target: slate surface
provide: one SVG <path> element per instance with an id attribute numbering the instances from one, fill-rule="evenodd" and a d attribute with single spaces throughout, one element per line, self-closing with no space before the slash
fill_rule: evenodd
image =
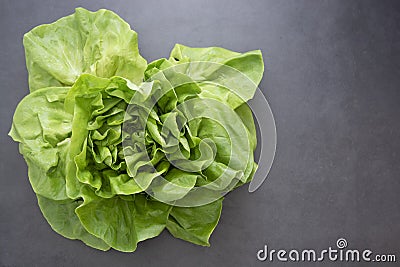
<path id="1" fill-rule="evenodd" d="M 308 248 L 323 249 L 334 245 L 341 236 L 347 239 L 349 248 L 368 248 L 377 253 L 396 253 L 399 261 L 400 235 L 400 1 L 297 1 L 293 0 L 279 1 L 154 1 L 111 1 L 1 0 L 0 5 L 0 115 L 1 119 L 0 136 L 0 266 L 263 266 L 286 265 L 275 262 L 258 262 L 256 254 L 265 244 L 274 249 Z M 103 252 L 92 249 L 77 241 L 70 241 L 53 232 L 41 214 L 28 181 L 26 165 L 15 143 L 7 136 L 16 104 L 28 93 L 27 78 L 22 41 L 23 34 L 36 25 L 51 22 L 72 12 L 78 5 L 90 9 L 107 8 L 115 11 L 139 33 L 140 52 L 148 61 L 167 56 L 176 42 L 192 46 L 219 46 L 238 51 L 261 49 L 265 58 L 266 72 L 261 86 L 273 110 L 277 124 L 278 142 L 276 158 L 267 180 L 259 190 L 250 194 L 245 186 L 226 197 L 220 222 L 211 238 L 211 248 L 203 248 L 173 238 L 166 232 L 157 238 L 141 243 L 135 253 L 127 254 L 115 251 Z M 343 262 L 325 262 L 313 266 L 346 266 Z M 293 266 L 310 266 L 305 263 L 298 263 Z M 350 266 L 366 266 L 360 262 Z"/>

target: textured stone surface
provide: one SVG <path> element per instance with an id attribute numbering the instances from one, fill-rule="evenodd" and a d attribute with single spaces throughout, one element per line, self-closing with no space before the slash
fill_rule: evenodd
<path id="1" fill-rule="evenodd" d="M 399 252 L 400 245 L 400 3 L 396 1 L 299 1 L 295 0 L 279 1 L 154 1 L 110 1 L 2 0 L 0 4 L 0 79 L 1 83 L 0 112 L 1 119 L 0 136 L 0 266 L 256 266 L 268 265 L 257 261 L 256 252 L 266 244 L 274 248 L 310 248 L 321 249 L 333 246 L 339 237 L 346 237 L 350 247 L 371 249 L 382 253 Z M 168 55 L 176 42 L 192 46 L 220 46 L 239 51 L 262 49 L 265 58 L 266 72 L 261 86 L 274 112 L 278 135 L 277 153 L 273 167 L 266 181 L 259 190 L 250 195 L 244 187 L 228 195 L 225 201 L 221 220 L 212 237 L 210 248 L 199 247 L 173 238 L 166 232 L 157 238 L 141 243 L 134 254 L 126 254 L 114 251 L 104 252 L 94 250 L 77 241 L 71 241 L 54 233 L 41 214 L 28 181 L 26 166 L 16 144 L 6 134 L 11 124 L 13 112 L 17 104 L 28 91 L 22 39 L 24 33 L 37 25 L 51 22 L 72 12 L 77 5 L 93 10 L 104 7 L 114 10 L 138 32 L 141 53 L 148 61 Z M 326 266 L 342 266 L 343 264 L 326 262 Z"/>

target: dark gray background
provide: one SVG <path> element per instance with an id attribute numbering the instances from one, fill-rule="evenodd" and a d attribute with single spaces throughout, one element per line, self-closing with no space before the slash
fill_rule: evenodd
<path id="1" fill-rule="evenodd" d="M 400 261 L 400 7 L 399 1 L 202 1 L 198 0 L 184 1 L 115 1 L 1 0 L 0 7 L 0 102 L 1 125 L 0 130 L 0 266 L 254 266 L 272 266 L 271 262 L 257 262 L 256 253 L 265 243 L 274 248 L 310 248 L 321 249 L 333 246 L 339 237 L 345 237 L 352 248 L 369 248 L 378 253 L 396 253 Z M 36 25 L 48 23 L 71 13 L 79 5 L 90 9 L 107 8 L 116 12 L 138 32 L 140 52 L 148 61 L 167 56 L 176 42 L 192 46 L 219 46 L 238 51 L 261 49 L 265 58 L 266 71 L 261 86 L 274 112 L 278 135 L 277 153 L 273 167 L 266 181 L 259 190 L 251 194 L 243 187 L 228 195 L 225 201 L 221 220 L 211 239 L 211 248 L 204 248 L 173 238 L 166 232 L 157 238 L 140 243 L 136 252 L 128 254 L 115 251 L 103 252 L 86 247 L 83 243 L 66 239 L 53 232 L 39 211 L 27 177 L 27 168 L 16 144 L 6 135 L 10 127 L 13 112 L 18 102 L 28 93 L 27 78 L 22 41 L 23 34 Z M 325 262 L 326 266 L 342 266 L 345 264 Z M 299 262 L 293 266 L 305 266 Z"/>

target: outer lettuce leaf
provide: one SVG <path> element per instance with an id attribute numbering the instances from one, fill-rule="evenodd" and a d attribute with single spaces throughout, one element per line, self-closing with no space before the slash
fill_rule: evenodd
<path id="1" fill-rule="evenodd" d="M 174 71 L 186 74 L 195 81 L 196 81 L 202 90 L 199 97 L 208 98 L 212 98 L 228 105 L 233 109 L 238 107 L 252 98 L 258 85 L 261 81 L 264 70 L 264 65 L 261 52 L 260 50 L 250 51 L 242 54 L 218 47 L 198 48 L 193 48 L 179 44 L 176 44 L 171 53 L 169 60 L 163 59 L 156 60 L 148 65 L 145 75 L 146 80 L 159 71 L 173 67 Z"/>
<path id="2" fill-rule="evenodd" d="M 37 195 L 38 201 L 39 206 L 44 216 L 53 229 L 58 233 L 68 238 L 73 239 L 77 239 L 81 240 L 86 244 L 97 249 L 103 250 L 107 250 L 111 247 L 106 244 L 103 240 L 96 237 L 89 233 L 82 225 L 78 217 L 75 212 L 75 209 L 79 206 L 81 201 L 75 201 L 70 199 L 61 201 L 53 200 Z"/>
<path id="3" fill-rule="evenodd" d="M 177 43 L 171 52 L 170 59 L 179 62 L 184 61 L 194 62 L 198 61 L 218 63 L 224 65 L 226 65 L 235 69 L 242 73 L 250 79 L 256 87 L 259 84 L 262 78 L 264 67 L 261 51 L 259 50 L 250 51 L 242 54 L 218 47 L 198 48 L 193 48 L 179 44 Z M 214 81 L 207 78 L 211 77 L 216 78 L 208 69 L 197 69 L 198 73 L 194 73 L 195 77 L 202 77 L 202 79 L 209 81 Z M 238 81 L 242 83 L 240 80 L 236 80 L 236 78 L 243 79 L 243 76 L 235 76 L 233 77 L 229 77 L 229 83 L 233 84 Z M 237 90 L 246 90 L 243 88 L 237 88 Z M 206 72 L 209 76 L 203 76 Z M 243 99 L 246 101 L 250 99 Z M 250 89 L 252 88 L 245 88 Z"/>
<path id="4" fill-rule="evenodd" d="M 25 97 L 19 104 L 16 109 L 11 130 L 9 134 L 14 140 L 20 142 L 20 151 L 23 155 L 28 165 L 29 177 L 33 190 L 42 196 L 56 200 L 60 200 L 67 199 L 65 181 L 65 175 L 66 157 L 70 142 L 72 116 L 63 110 L 64 99 L 69 88 L 56 88 L 52 87 L 38 90 Z"/>
<path id="5" fill-rule="evenodd" d="M 243 103 L 242 105 L 235 109 L 236 114 L 240 117 L 243 123 L 246 127 L 249 132 L 250 141 L 251 147 L 253 150 L 253 152 L 256 148 L 257 144 L 256 130 L 254 121 L 253 116 L 251 110 L 247 104 L 248 103 Z"/>
<path id="6" fill-rule="evenodd" d="M 160 234 L 165 227 L 169 212 L 171 207 L 163 203 L 147 199 L 145 195 L 140 194 L 136 194 L 133 200 L 129 201 L 116 197 L 106 199 L 102 198 L 96 198 L 92 199 L 90 196 L 84 195 L 85 202 L 76 211 L 82 224 L 89 232 L 105 241 L 109 245 L 115 249 L 126 252 L 131 252 L 135 250 L 138 242 L 147 239 L 154 237 Z"/>
<path id="7" fill-rule="evenodd" d="M 195 207 L 173 207 L 167 224 L 167 229 L 174 237 L 179 238 L 192 243 L 204 246 L 210 246 L 209 239 L 219 220 L 222 209 L 222 203 L 223 197 L 221 199 L 203 206 Z"/>
<path id="8" fill-rule="evenodd" d="M 27 66 L 29 74 L 29 85 L 31 91 L 50 86 L 71 86 L 82 73 L 89 73 L 101 77 L 121 76 L 137 84 L 143 80 L 143 73 L 146 67 L 146 60 L 141 57 L 138 50 L 137 34 L 132 30 L 128 24 L 112 11 L 102 9 L 95 12 L 91 12 L 82 8 L 77 8 L 75 13 L 50 24 L 41 25 L 26 33 L 23 40 L 25 49 Z"/>

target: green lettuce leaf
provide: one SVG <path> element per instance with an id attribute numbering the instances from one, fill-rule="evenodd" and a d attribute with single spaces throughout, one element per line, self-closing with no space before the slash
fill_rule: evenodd
<path id="1" fill-rule="evenodd" d="M 75 210 L 82 224 L 88 232 L 100 238 L 113 248 L 125 252 L 131 252 L 135 250 L 138 242 L 147 239 L 152 238 L 160 234 L 165 227 L 171 207 L 163 203 L 147 199 L 145 195 L 141 194 L 136 194 L 132 201 L 125 200 L 119 197 L 107 198 L 98 198 L 90 199 L 84 194 L 85 202 Z"/>
<path id="2" fill-rule="evenodd" d="M 25 49 L 27 67 L 29 74 L 29 85 L 31 92 L 44 87 L 59 86 L 71 86 L 82 73 L 89 73 L 101 77 L 121 76 L 137 84 L 143 80 L 143 73 L 146 67 L 146 60 L 141 57 L 138 50 L 137 33 L 130 29 L 129 25 L 117 15 L 111 11 L 103 9 L 93 12 L 78 7 L 75 13 L 65 17 L 51 24 L 40 25 L 24 35 L 23 41 Z"/>
<path id="3" fill-rule="evenodd" d="M 147 80 L 160 70 L 166 70 L 172 68 L 175 72 L 184 73 L 197 82 L 201 89 L 200 97 L 215 99 L 229 106 L 234 109 L 251 99 L 254 95 L 256 89 L 262 78 L 264 67 L 261 51 L 259 50 L 250 51 L 242 54 L 218 47 L 198 48 L 194 48 L 178 44 L 177 43 L 171 52 L 169 60 L 161 59 L 155 61 L 149 64 L 146 70 L 145 77 Z"/>
<path id="4" fill-rule="evenodd" d="M 55 200 L 49 199 L 39 195 L 37 195 L 38 201 L 39 206 L 44 216 L 54 231 L 70 239 L 78 239 L 82 241 L 87 245 L 97 249 L 103 250 L 107 250 L 111 247 L 105 243 L 102 239 L 96 237 L 88 232 L 83 226 L 81 222 L 75 212 L 76 208 L 80 205 L 82 201 L 69 200 Z"/>
<path id="5" fill-rule="evenodd" d="M 219 220 L 222 209 L 222 203 L 223 197 L 221 199 L 203 206 L 195 207 L 173 207 L 170 213 L 170 216 L 167 223 L 167 229 L 174 237 L 179 238 L 192 243 L 204 246 L 210 246 L 209 239 Z"/>
<path id="6" fill-rule="evenodd" d="M 14 115 L 12 127 L 9 135 L 16 141 L 20 142 L 20 151 L 23 155 L 28 165 L 28 175 L 33 189 L 36 193 L 48 198 L 56 200 L 63 200 L 68 199 L 66 192 L 65 180 L 66 172 L 65 172 L 67 153 L 70 144 L 72 115 L 66 112 L 63 108 L 65 98 L 69 88 L 57 88 L 51 87 L 38 90 L 25 97 L 18 105 Z"/>

